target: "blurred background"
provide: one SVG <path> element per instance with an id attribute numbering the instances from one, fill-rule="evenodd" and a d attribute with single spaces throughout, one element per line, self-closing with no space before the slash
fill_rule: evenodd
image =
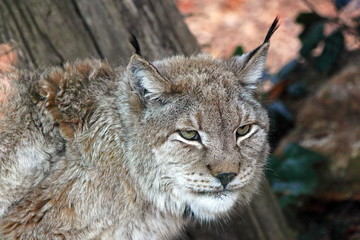
<path id="1" fill-rule="evenodd" d="M 267 176 L 289 223 L 297 235 L 297 239 L 305 240 L 326 239 L 360 239 L 360 51 L 360 0 L 299 0 L 295 1 L 281 0 L 272 1 L 262 0 L 178 0 L 177 5 L 184 17 L 187 24 L 199 43 L 203 51 L 211 54 L 216 57 L 226 58 L 252 50 L 261 43 L 271 22 L 276 16 L 280 16 L 280 27 L 271 40 L 271 45 L 267 63 L 267 69 L 263 76 L 264 86 L 260 95 L 269 112 L 272 126 L 270 136 L 272 151 L 267 168 Z"/>
<path id="2" fill-rule="evenodd" d="M 193 34 L 195 35 L 203 51 L 210 53 L 216 57 L 228 57 L 233 54 L 235 48 L 241 45 L 245 51 L 249 51 L 257 47 L 261 42 L 274 18 L 277 16 L 281 19 L 281 27 L 272 38 L 272 46 L 269 53 L 267 65 L 269 71 L 274 72 L 279 71 L 281 67 L 298 56 L 298 53 L 302 45 L 298 36 L 304 29 L 304 19 L 302 24 L 296 21 L 300 14 L 309 13 L 314 11 L 318 14 L 331 20 L 325 24 L 324 34 L 328 35 L 336 29 L 340 23 L 356 28 L 357 23 L 353 22 L 359 15 L 359 0 L 351 0 L 337 1 L 338 3 L 332 0 L 300 0 L 296 1 L 280 0 L 271 1 L 261 0 L 252 1 L 248 0 L 177 0 L 177 5 L 182 14 L 186 17 L 185 21 Z M 344 31 L 344 42 L 348 50 L 353 50 L 359 48 L 359 41 L 354 36 L 352 31 Z M 347 4 L 339 10 L 335 5 Z"/>

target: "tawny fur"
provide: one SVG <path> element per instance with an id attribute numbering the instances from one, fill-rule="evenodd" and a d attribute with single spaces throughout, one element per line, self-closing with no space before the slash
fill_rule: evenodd
<path id="1" fill-rule="evenodd" d="M 212 59 L 209 55 L 198 55 L 190 57 L 177 56 L 150 63 L 138 55 L 132 57 L 127 68 L 114 69 L 105 62 L 94 60 L 79 61 L 60 68 L 51 68 L 43 72 L 17 71 L 0 77 L 7 80 L 7 86 L 0 89 L 7 99 L 0 102 L 0 236 L 5 239 L 72 239 L 76 240 L 97 239 L 170 239 L 180 233 L 191 220 L 210 221 L 227 215 L 236 204 L 248 202 L 258 186 L 268 151 L 267 133 L 269 124 L 266 112 L 253 96 L 264 64 L 269 42 L 264 42 L 255 52 L 227 60 Z M 236 176 L 224 189 L 216 175 L 225 172 L 236 172 Z M 200 136 L 198 141 L 186 140 L 179 135 L 179 130 L 197 130 Z M 245 136 L 236 137 L 237 127 L 251 124 L 251 131 Z"/>

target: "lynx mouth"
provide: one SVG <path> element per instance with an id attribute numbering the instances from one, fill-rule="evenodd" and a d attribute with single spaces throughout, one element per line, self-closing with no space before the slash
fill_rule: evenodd
<path id="1" fill-rule="evenodd" d="M 233 190 L 223 189 L 224 190 L 216 191 L 198 191 L 190 190 L 191 193 L 196 195 L 199 196 L 206 196 L 218 198 L 222 197 L 226 197 L 227 196 L 235 193 L 236 191 L 237 190 Z"/>
<path id="2" fill-rule="evenodd" d="M 185 216 L 195 217 L 197 219 L 202 219 L 207 221 L 215 219 L 218 217 L 223 216 L 228 214 L 230 209 L 234 207 L 239 197 L 239 192 L 226 189 L 219 190 L 211 189 L 200 189 L 188 188 L 187 194 L 183 194 L 183 201 L 187 204 L 189 212 L 185 212 Z"/>

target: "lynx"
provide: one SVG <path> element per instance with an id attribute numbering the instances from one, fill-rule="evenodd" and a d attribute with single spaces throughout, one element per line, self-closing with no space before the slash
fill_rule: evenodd
<path id="1" fill-rule="evenodd" d="M 5 239 L 33 240 L 38 239 L 71 239 L 75 240 L 98 239 L 170 239 L 180 234 L 186 226 L 194 220 L 209 222 L 228 215 L 236 204 L 249 202 L 263 176 L 262 169 L 268 154 L 267 134 L 269 125 L 266 112 L 254 96 L 264 65 L 270 38 L 279 25 L 276 18 L 263 43 L 253 51 L 227 60 L 214 59 L 205 53 L 188 57 L 176 56 L 150 62 L 142 57 L 137 42 L 133 41 L 136 50 L 127 67 L 112 68 L 105 62 L 97 60 L 86 60 L 47 69 L 43 71 L 14 71 L 2 77 L 4 83 L 0 91 L 8 97 L 0 101 L 0 236 Z"/>

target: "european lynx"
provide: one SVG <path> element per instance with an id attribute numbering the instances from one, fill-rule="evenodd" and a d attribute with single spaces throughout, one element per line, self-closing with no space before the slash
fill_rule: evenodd
<path id="1" fill-rule="evenodd" d="M 179 233 L 191 220 L 209 221 L 228 214 L 236 203 L 248 202 L 258 186 L 268 151 L 267 133 L 269 124 L 266 112 L 253 96 L 263 69 L 270 38 L 277 27 L 277 18 L 270 29 L 263 44 L 252 52 L 226 60 L 213 59 L 209 56 L 202 54 L 190 57 L 177 56 L 150 63 L 137 54 L 133 55 L 127 68 L 112 69 L 107 63 L 94 60 L 79 61 L 60 68 L 52 68 L 41 73 L 20 71 L 14 72 L 6 76 L 11 86 L 4 91 L 10 97 L 0 103 L 0 236 L 6 239 L 83 239 L 169 239 Z"/>

